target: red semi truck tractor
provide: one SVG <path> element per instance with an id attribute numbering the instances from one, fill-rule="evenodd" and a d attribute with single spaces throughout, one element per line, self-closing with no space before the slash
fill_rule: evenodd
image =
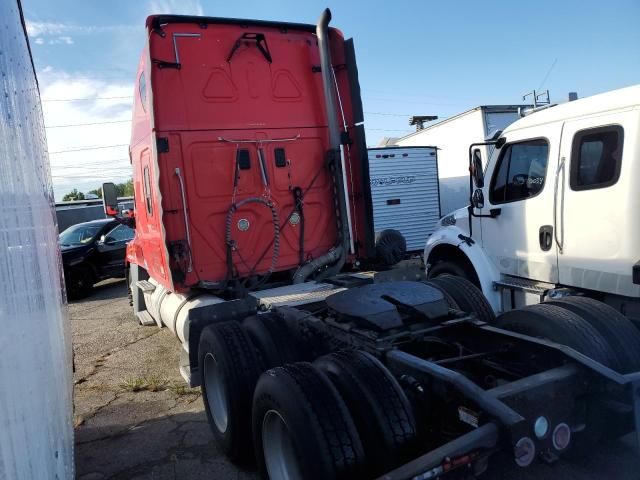
<path id="1" fill-rule="evenodd" d="M 134 313 L 141 324 L 168 327 L 183 345 L 180 370 L 190 386 L 201 386 L 208 421 L 221 449 L 236 462 L 255 458 L 266 479 L 436 478 L 461 471 L 482 473 L 492 453 L 505 449 L 522 468 L 541 458 L 550 462 L 570 450 L 590 452 L 604 434 L 617 435 L 636 429 L 640 383 L 640 335 L 626 319 L 602 304 L 567 300 L 515 310 L 497 318 L 481 292 L 461 278 L 407 279 L 407 270 L 360 271 L 375 255 L 367 156 L 353 42 L 329 26 L 330 12 L 326 9 L 317 25 L 168 15 L 147 18 L 147 42 L 138 68 L 130 152 L 134 175 L 136 235 L 127 250 L 128 277 Z M 393 257 L 403 243 L 393 234 L 377 240 L 378 255 Z M 114 185 L 102 186 L 106 212 L 117 211 Z"/>

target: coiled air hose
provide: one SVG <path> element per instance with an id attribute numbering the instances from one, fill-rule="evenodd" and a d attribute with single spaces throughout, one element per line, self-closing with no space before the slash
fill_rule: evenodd
<path id="1" fill-rule="evenodd" d="M 258 197 L 250 197 L 232 205 L 227 212 L 225 234 L 225 240 L 227 247 L 227 256 L 228 278 L 233 277 L 233 263 L 232 254 L 233 250 L 238 248 L 232 237 L 232 226 L 233 216 L 236 211 L 243 206 L 250 203 L 255 203 L 263 205 L 270 209 L 271 213 L 274 230 L 273 251 L 271 265 L 267 273 L 267 276 L 274 272 L 278 262 L 280 246 L 280 226 L 278 213 L 273 202 L 264 198 Z M 257 264 L 251 269 L 255 270 Z M 258 262 L 262 261 L 259 258 Z"/>

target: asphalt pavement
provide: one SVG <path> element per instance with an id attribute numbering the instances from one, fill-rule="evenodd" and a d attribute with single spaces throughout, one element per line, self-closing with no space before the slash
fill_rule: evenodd
<path id="1" fill-rule="evenodd" d="M 188 389 L 178 372 L 179 343 L 169 330 L 137 325 L 129 306 L 124 281 L 108 281 L 98 285 L 90 298 L 69 305 L 76 371 L 74 377 L 76 467 L 78 480 L 132 479 L 139 480 L 216 479 L 253 480 L 259 478 L 251 466 L 240 468 L 230 463 L 217 449 L 208 426 L 199 389 Z M 484 480 L 520 479 L 525 480 L 640 480 L 640 457 L 633 434 L 601 446 L 587 458 L 572 462 L 560 460 L 552 464 L 537 463 L 526 469 L 515 466 L 511 457 L 492 458 L 488 471 L 480 477 Z"/>

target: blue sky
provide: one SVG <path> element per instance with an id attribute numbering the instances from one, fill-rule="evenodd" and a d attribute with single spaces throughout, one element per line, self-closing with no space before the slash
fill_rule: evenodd
<path id="1" fill-rule="evenodd" d="M 106 124 L 47 129 L 50 149 L 51 161 L 57 198 L 76 185 L 84 190 L 96 187 L 108 177 L 122 180 L 131 175 L 126 158 L 130 113 L 130 98 L 138 57 L 144 41 L 144 18 L 151 13 L 184 13 L 226 17 L 267 19 L 314 23 L 324 7 L 331 7 L 334 25 L 355 41 L 365 111 L 368 143 L 375 146 L 384 136 L 399 136 L 409 131 L 408 115 L 433 114 L 446 117 L 481 104 L 520 104 L 522 94 L 532 89 L 549 89 L 552 101 L 565 100 L 568 91 L 577 91 L 580 97 L 640 83 L 640 0 L 582 1 L 491 2 L 463 1 L 454 2 L 412 1 L 302 1 L 286 0 L 266 1 L 148 0 L 138 1 L 22 0 L 44 101 L 45 123 L 51 127 L 81 123 L 118 122 Z M 78 147 L 97 146 L 122 145 L 110 148 L 67 152 Z M 95 97 L 110 99 L 69 102 L 51 101 Z"/>

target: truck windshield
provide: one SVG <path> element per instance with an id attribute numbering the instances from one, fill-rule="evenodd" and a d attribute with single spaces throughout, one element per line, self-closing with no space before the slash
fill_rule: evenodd
<path id="1" fill-rule="evenodd" d="M 91 242 L 101 229 L 101 225 L 76 225 L 68 228 L 59 235 L 59 242 L 62 246 L 83 245 Z"/>

